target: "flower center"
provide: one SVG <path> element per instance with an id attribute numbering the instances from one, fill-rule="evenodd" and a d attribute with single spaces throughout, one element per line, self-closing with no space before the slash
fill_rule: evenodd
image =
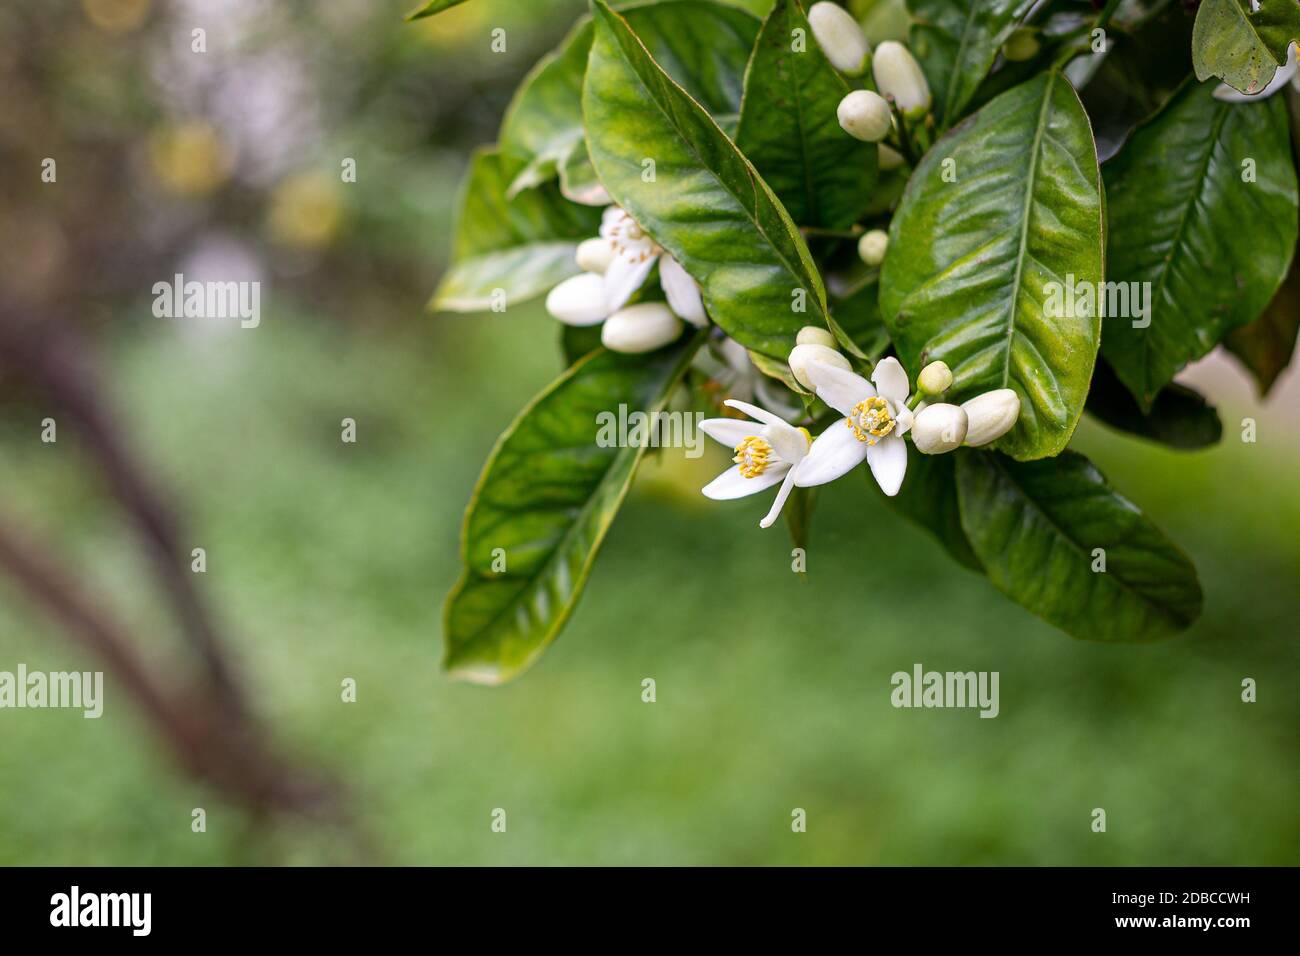
<path id="1" fill-rule="evenodd" d="M 739 467 L 740 474 L 745 478 L 751 479 L 762 475 L 769 465 L 773 450 L 771 444 L 763 438 L 758 436 L 748 436 L 734 449 L 735 453 L 733 460 Z"/>
<path id="2" fill-rule="evenodd" d="M 602 226 L 602 233 L 609 242 L 616 253 L 638 262 L 642 262 L 659 254 L 660 249 L 641 229 L 632 217 L 625 212 L 621 212 L 606 226 Z"/>
<path id="3" fill-rule="evenodd" d="M 846 419 L 846 423 L 853 431 L 857 439 L 870 445 L 876 444 L 876 440 L 889 434 L 894 428 L 896 423 L 886 400 L 877 396 L 865 400 L 854 406 L 851 415 Z"/>

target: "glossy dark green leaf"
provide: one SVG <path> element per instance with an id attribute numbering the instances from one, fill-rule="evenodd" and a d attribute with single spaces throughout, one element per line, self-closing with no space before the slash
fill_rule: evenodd
<path id="1" fill-rule="evenodd" d="M 1243 93 L 1258 92 L 1272 79 L 1277 68 L 1285 63 L 1290 42 L 1300 38 L 1300 7 L 1295 0 L 1259 0 L 1257 10 L 1252 10 L 1252 0 L 1201 0 L 1193 33 L 1192 50 L 1196 76 L 1200 81 L 1216 76 Z"/>
<path id="2" fill-rule="evenodd" d="M 997 446 L 1020 460 L 1054 455 L 1065 447 L 1083 409 L 1100 337 L 1100 319 L 1053 306 L 1055 295 L 1070 281 L 1097 284 L 1102 280 L 1103 220 L 1100 177 L 1088 120 L 1071 85 L 1057 72 L 1050 72 L 1002 94 L 941 138 L 919 163 L 891 223 L 890 241 L 881 279 L 880 309 L 901 360 L 913 378 L 928 361 L 944 360 L 955 374 L 950 400 L 960 402 L 988 390 L 1010 387 L 1021 395 L 1021 418 Z"/>
<path id="3" fill-rule="evenodd" d="M 982 573 L 983 568 L 970 543 L 962 526 L 956 484 L 956 458 L 953 454 L 927 455 L 916 453 L 914 449 L 909 452 L 907 471 L 898 495 L 884 498 L 893 509 L 934 536 L 954 560 L 968 568 Z M 879 486 L 868 476 L 869 483 L 879 493 Z"/>
<path id="4" fill-rule="evenodd" d="M 1266 397 L 1280 375 L 1293 359 L 1300 330 L 1300 258 L 1294 258 L 1286 279 L 1260 318 L 1249 324 L 1229 332 L 1224 340 L 1224 347 L 1246 366 L 1254 377 L 1261 397 Z"/>
<path id="5" fill-rule="evenodd" d="M 932 109 L 941 130 L 958 120 L 993 65 L 1000 49 L 1033 4 L 1033 0 L 908 0 L 913 19 L 909 35 L 909 46 L 920 63 L 930 85 L 933 101 Z"/>
<path id="6" fill-rule="evenodd" d="M 599 227 L 600 211 L 568 202 L 552 184 L 523 192 L 511 199 L 506 199 L 507 188 L 520 169 L 494 149 L 482 149 L 473 156 L 462 194 L 453 252 L 453 262 L 430 302 L 430 309 L 466 312 L 482 311 L 492 306 L 495 289 L 504 291 L 507 306 L 538 295 L 579 270 L 573 257 L 579 240 L 595 234 Z"/>
<path id="7" fill-rule="evenodd" d="M 881 317 L 879 303 L 879 269 L 865 269 L 848 284 L 831 292 L 830 301 L 831 314 L 843 335 L 853 343 L 854 349 L 849 352 L 860 357 L 864 356 L 873 362 L 881 356 L 890 344 L 889 335 Z"/>
<path id="8" fill-rule="evenodd" d="M 431 16 L 466 2 L 466 0 L 425 0 L 427 1 L 406 15 L 405 19 L 411 21 Z"/>
<path id="9" fill-rule="evenodd" d="M 842 229 L 854 223 L 868 206 L 877 171 L 878 147 L 849 136 L 838 123 L 836 109 L 851 88 L 831 65 L 812 36 L 805 12 L 797 0 L 778 0 L 761 29 L 745 76 L 745 92 L 735 142 L 780 198 L 792 218 L 800 225 Z"/>
<path id="10" fill-rule="evenodd" d="M 1086 407 L 1089 413 L 1114 429 L 1178 449 L 1201 449 L 1218 443 L 1222 434 L 1222 424 L 1215 409 L 1196 390 L 1174 383 L 1167 385 L 1159 392 L 1150 410 L 1145 414 L 1106 362 L 1098 361 Z"/>
<path id="11" fill-rule="evenodd" d="M 581 104 L 582 81 L 590 48 L 592 31 L 589 19 L 576 25 L 557 49 L 544 56 L 523 80 L 505 114 L 498 139 L 500 151 L 527 163 L 509 187 L 511 195 L 552 178 L 583 139 Z"/>
<path id="12" fill-rule="evenodd" d="M 996 453 L 967 449 L 957 452 L 957 484 L 963 529 L 993 584 L 1011 598 L 1075 638 L 1111 642 L 1152 641 L 1185 629 L 1200 615 L 1202 596 L 1196 572 L 1189 559 L 1131 503 L 1116 493 L 1087 459 L 1069 450 L 1057 458 L 1021 463 Z"/>
<path id="13" fill-rule="evenodd" d="M 601 350 L 581 360 L 536 398 L 502 436 L 479 480 L 466 515 L 462 541 L 463 575 L 447 599 L 444 624 L 446 668 L 455 676 L 482 683 L 501 683 L 526 670 L 555 638 L 574 609 L 600 545 L 628 489 L 645 447 L 600 447 L 601 413 L 618 414 L 620 405 L 650 415 L 661 410 L 699 345 L 698 337 L 647 355 L 628 356 Z"/>
<path id="14" fill-rule="evenodd" d="M 1208 353 L 1229 330 L 1257 319 L 1286 275 L 1297 238 L 1297 183 L 1291 157 L 1286 108 L 1280 96 L 1249 104 L 1227 103 L 1212 97 L 1213 84 L 1188 83 L 1157 115 L 1136 130 L 1118 154 L 1104 167 L 1109 215 L 1108 280 L 1143 294 L 1150 315 L 1109 317 L 1103 324 L 1102 352 L 1142 407 L 1148 409 L 1160 390 L 1185 364 Z M 1257 181 L 1242 181 L 1249 170 Z"/>
<path id="15" fill-rule="evenodd" d="M 594 5 L 596 31 L 584 87 L 584 108 L 589 152 L 600 179 L 616 202 L 627 210 L 648 234 L 668 250 L 699 283 L 708 315 L 737 342 L 774 358 L 785 359 L 801 326 L 825 323 L 825 291 L 802 237 L 771 189 L 700 104 L 670 78 L 652 58 L 623 17 L 598 0 Z"/>
<path id="16" fill-rule="evenodd" d="M 560 174 L 563 194 L 577 202 L 604 204 L 583 141 L 581 93 L 592 37 L 591 18 L 584 17 L 556 49 L 542 58 L 523 81 L 505 115 L 499 139 L 500 149 L 526 164 L 511 185 L 511 195 Z M 759 22 L 743 11 L 706 0 L 684 0 L 631 7 L 623 13 L 638 36 L 669 74 L 718 118 L 733 123 L 741 105 L 744 73 Z"/>

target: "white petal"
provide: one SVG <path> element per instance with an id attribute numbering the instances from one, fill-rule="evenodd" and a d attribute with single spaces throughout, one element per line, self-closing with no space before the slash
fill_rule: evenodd
<path id="1" fill-rule="evenodd" d="M 901 438 L 890 434 L 868 448 L 866 456 L 873 475 L 884 493 L 889 497 L 897 494 L 905 476 L 907 461 L 907 443 Z"/>
<path id="2" fill-rule="evenodd" d="M 726 447 L 733 449 L 741 443 L 745 438 L 758 435 L 762 429 L 753 422 L 727 418 L 714 418 L 701 421 L 699 426 L 706 434 Z"/>
<path id="3" fill-rule="evenodd" d="M 760 528 L 768 528 L 776 521 L 788 497 L 795 486 L 796 469 L 790 469 L 784 479 L 772 506 L 768 513 L 760 522 Z"/>
<path id="4" fill-rule="evenodd" d="M 789 470 L 789 466 L 782 464 L 776 464 L 768 467 L 762 474 L 752 478 L 746 478 L 740 472 L 740 466 L 736 465 L 728 469 L 701 490 L 704 495 L 715 500 L 730 500 L 750 495 L 771 487 L 781 481 Z"/>
<path id="5" fill-rule="evenodd" d="M 576 326 L 590 326 L 603 321 L 611 312 L 606 306 L 604 282 L 601 276 L 593 273 L 583 273 L 560 282 L 548 293 L 545 303 L 546 309 L 553 317 L 566 324 Z"/>
<path id="6" fill-rule="evenodd" d="M 808 454 L 797 467 L 796 484 L 801 487 L 810 487 L 833 481 L 861 463 L 867 455 L 867 444 L 858 440 L 846 420 L 838 420 L 830 425 L 814 442 Z"/>
<path id="7" fill-rule="evenodd" d="M 872 379 L 878 389 L 881 396 L 887 399 L 897 406 L 905 406 L 910 392 L 909 380 L 905 370 L 896 358 L 890 356 L 880 361 L 873 370 Z"/>
<path id="8" fill-rule="evenodd" d="M 912 428 L 914 421 L 914 413 L 904 405 L 895 408 L 895 419 L 897 424 L 893 433 L 900 437 L 906 434 Z"/>
<path id="9" fill-rule="evenodd" d="M 649 256 L 639 260 L 620 253 L 610 264 L 604 275 L 604 286 L 607 308 L 611 313 L 620 310 L 645 281 L 655 263 L 655 257 Z"/>
<path id="10" fill-rule="evenodd" d="M 781 460 L 791 463 L 797 463 L 808 454 L 809 444 L 804 432 L 782 421 L 764 426 L 764 434 Z"/>
<path id="11" fill-rule="evenodd" d="M 853 407 L 863 401 L 876 395 L 876 391 L 870 382 L 853 372 L 815 361 L 806 363 L 806 375 L 813 384 L 819 397 L 828 405 L 846 416 L 851 415 Z"/>
<path id="12" fill-rule="evenodd" d="M 1297 73 L 1297 45 L 1293 42 L 1288 49 L 1287 62 L 1276 70 L 1271 80 L 1262 89 L 1251 94 L 1242 93 L 1225 84 L 1220 84 L 1215 90 L 1212 96 L 1222 101 L 1241 103 L 1259 100 L 1274 94 L 1295 77 Z"/>
<path id="13" fill-rule="evenodd" d="M 757 421 L 767 425 L 774 425 L 790 427 L 783 419 L 757 406 L 735 399 L 727 399 L 724 404 L 740 411 Z"/>
<path id="14" fill-rule="evenodd" d="M 669 305 L 675 313 L 688 322 L 698 327 L 704 327 L 707 323 L 699 287 L 695 281 L 672 256 L 665 254 L 660 257 L 660 283 Z"/>

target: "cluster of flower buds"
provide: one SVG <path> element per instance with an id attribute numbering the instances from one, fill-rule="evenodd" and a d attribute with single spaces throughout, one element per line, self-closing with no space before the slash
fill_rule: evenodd
<path id="1" fill-rule="evenodd" d="M 830 64 L 849 77 L 860 77 L 872 71 L 876 90 L 854 89 L 838 104 L 837 117 L 842 128 L 857 139 L 879 145 L 879 163 L 882 170 L 893 170 L 904 163 L 904 155 L 884 141 L 896 131 L 895 108 L 908 120 L 919 120 L 927 114 L 931 105 L 931 94 L 925 77 L 913 56 L 903 44 L 893 41 L 882 42 L 873 53 L 867 38 L 854 16 L 838 4 L 822 0 L 808 10 L 808 19 L 815 38 Z"/>
<path id="2" fill-rule="evenodd" d="M 918 379 L 918 389 L 923 399 L 917 406 L 912 432 L 917 451 L 928 454 L 944 453 L 963 445 L 974 447 L 986 445 L 1005 435 L 1016 424 L 1020 409 L 1019 394 L 1012 389 L 1004 388 L 983 393 L 959 405 L 929 401 L 942 396 L 952 386 L 953 374 L 945 362 L 935 361 L 924 367 Z"/>

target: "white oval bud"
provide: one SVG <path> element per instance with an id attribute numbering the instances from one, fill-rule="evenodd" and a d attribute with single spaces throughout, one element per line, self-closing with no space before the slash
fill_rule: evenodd
<path id="1" fill-rule="evenodd" d="M 685 325 L 666 304 L 659 302 L 648 302 L 625 307 L 609 317 L 602 328 L 601 340 L 604 345 L 613 351 L 632 354 L 653 351 L 675 341 L 680 335 Z"/>
<path id="2" fill-rule="evenodd" d="M 815 39 L 833 67 L 843 73 L 853 76 L 859 76 L 866 72 L 869 62 L 870 50 L 867 38 L 856 20 L 847 10 L 835 3 L 823 0 L 812 5 L 807 15 Z"/>
<path id="3" fill-rule="evenodd" d="M 815 361 L 846 370 L 851 370 L 850 364 L 846 357 L 834 349 L 820 344 L 798 344 L 791 352 L 788 358 L 788 364 L 797 382 L 812 393 L 817 390 L 807 375 L 808 363 Z"/>
<path id="4" fill-rule="evenodd" d="M 898 168 L 904 165 L 905 159 L 903 155 L 885 143 L 880 143 L 878 149 L 878 166 L 881 171 L 890 171 Z"/>
<path id="5" fill-rule="evenodd" d="M 938 454 L 951 451 L 960 446 L 968 434 L 968 413 L 960 406 L 943 403 L 927 405 L 914 416 L 911 432 L 916 449 L 925 454 Z"/>
<path id="6" fill-rule="evenodd" d="M 875 143 L 885 138 L 891 130 L 893 122 L 892 113 L 888 104 L 877 92 L 864 90 L 856 90 L 847 94 L 840 102 L 837 108 L 837 118 L 840 125 L 847 133 L 857 139 L 867 142 Z"/>
<path id="7" fill-rule="evenodd" d="M 599 237 L 584 240 L 578 245 L 575 256 L 577 266 L 587 272 L 603 274 L 614 259 L 617 253 L 609 240 Z"/>
<path id="8" fill-rule="evenodd" d="M 1016 390 L 1004 388 L 984 393 L 963 403 L 962 407 L 968 415 L 967 445 L 977 447 L 990 443 L 1008 432 L 1018 419 L 1020 411 L 1020 398 Z"/>
<path id="9" fill-rule="evenodd" d="M 901 42 L 887 41 L 877 48 L 873 61 L 873 71 L 877 86 L 883 96 L 892 96 L 900 111 L 906 116 L 913 119 L 921 117 L 929 110 L 931 103 L 931 94 L 923 72 L 909 50 Z"/>
<path id="10" fill-rule="evenodd" d="M 918 387 L 923 393 L 931 395 L 939 395 L 946 391 L 952 384 L 953 376 L 949 367 L 944 361 L 934 361 L 924 367 L 918 379 Z"/>
<path id="11" fill-rule="evenodd" d="M 1022 27 L 1016 29 L 1004 44 L 1002 51 L 1007 60 L 1013 62 L 1027 61 L 1037 56 L 1041 46 L 1034 30 L 1030 28 Z"/>
<path id="12" fill-rule="evenodd" d="M 861 236 L 858 243 L 858 253 L 860 258 L 867 266 L 874 267 L 879 266 L 884 260 L 888 244 L 888 236 L 885 231 L 877 229 L 868 231 Z"/>
<path id="13" fill-rule="evenodd" d="M 820 345 L 834 349 L 837 345 L 835 338 L 829 331 L 823 328 L 812 326 L 802 327 L 797 336 L 796 341 L 798 345 Z"/>
<path id="14" fill-rule="evenodd" d="M 561 282 L 552 289 L 545 300 L 546 310 L 555 318 L 568 325 L 587 326 L 599 323 L 609 314 L 603 277 L 597 274 L 585 272 Z"/>

